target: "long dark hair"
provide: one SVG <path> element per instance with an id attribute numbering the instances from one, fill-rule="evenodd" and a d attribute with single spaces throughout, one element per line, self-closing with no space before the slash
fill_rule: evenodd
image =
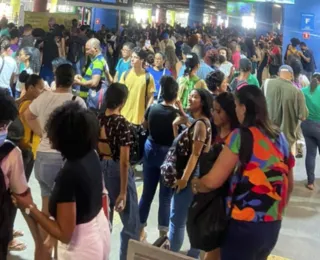
<path id="1" fill-rule="evenodd" d="M 231 129 L 230 130 L 232 131 L 237 128 L 239 128 L 239 122 L 237 117 L 236 112 L 235 102 L 233 94 L 226 92 L 218 95 L 215 100 L 225 112 L 227 115 L 230 121 L 230 125 Z"/>
<path id="2" fill-rule="evenodd" d="M 185 64 L 186 68 L 184 72 L 184 76 L 190 76 L 190 74 L 194 68 L 196 68 L 200 63 L 200 61 L 198 57 L 195 53 L 191 53 L 187 55 L 187 58 Z"/>
<path id="3" fill-rule="evenodd" d="M 265 133 L 269 138 L 276 139 L 280 136 L 280 131 L 277 127 L 273 125 L 269 117 L 267 107 L 267 103 L 264 95 L 260 89 L 253 85 L 248 85 L 241 88 L 235 92 L 235 96 L 239 103 L 246 107 L 246 112 L 244 120 L 242 124 L 245 127 L 250 127 L 254 126 L 257 127 Z"/>
<path id="4" fill-rule="evenodd" d="M 312 79 L 310 87 L 310 92 L 313 93 L 316 89 L 319 84 L 320 80 L 320 73 L 315 73 L 312 77 Z"/>
<path id="5" fill-rule="evenodd" d="M 192 91 L 196 91 L 199 95 L 201 99 L 202 107 L 202 113 L 209 119 L 211 118 L 211 114 L 213 102 L 213 98 L 209 91 L 205 89 L 199 88 L 200 89 L 195 89 Z"/>

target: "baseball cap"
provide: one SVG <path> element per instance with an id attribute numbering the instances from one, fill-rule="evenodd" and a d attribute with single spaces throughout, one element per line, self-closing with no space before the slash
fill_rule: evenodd
<path id="1" fill-rule="evenodd" d="M 282 72 L 289 72 L 293 74 L 293 70 L 291 66 L 287 65 L 282 65 L 279 69 L 279 73 Z"/>
<path id="2" fill-rule="evenodd" d="M 252 67 L 252 63 L 249 59 L 245 58 L 242 58 L 240 61 L 240 71 L 242 71 L 246 72 L 251 71 Z"/>
<path id="3" fill-rule="evenodd" d="M 163 39 L 169 39 L 169 34 L 168 33 L 164 33 L 163 35 Z"/>

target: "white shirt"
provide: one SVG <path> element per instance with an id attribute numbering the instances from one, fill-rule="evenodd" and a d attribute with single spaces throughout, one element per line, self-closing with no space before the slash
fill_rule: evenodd
<path id="1" fill-rule="evenodd" d="M 4 175 L 4 178 L 7 189 L 10 187 L 10 188 L 13 192 L 17 194 L 21 194 L 25 192 L 28 188 L 28 185 L 25 174 L 23 161 L 22 157 L 22 153 L 18 147 L 16 147 L 2 160 L 1 165 L 1 169 Z"/>
<path id="2" fill-rule="evenodd" d="M 66 102 L 72 100 L 73 96 L 71 93 L 58 93 L 49 91 L 45 91 L 36 99 L 30 104 L 29 108 L 32 114 L 33 114 L 38 118 L 41 128 L 44 133 L 37 151 L 40 152 L 59 152 L 51 148 L 50 142 L 44 130 L 48 119 L 51 113 L 58 107 L 62 105 Z M 74 102 L 78 102 L 82 107 L 87 108 L 86 104 L 82 98 L 77 97 Z"/>
<path id="3" fill-rule="evenodd" d="M 18 67 L 16 62 L 12 57 L 8 56 L 5 56 L 0 58 L 0 70 L 4 61 L 4 65 L 1 73 L 0 74 L 0 87 L 8 89 L 10 89 L 10 84 L 12 75 L 14 74 L 18 75 Z"/>

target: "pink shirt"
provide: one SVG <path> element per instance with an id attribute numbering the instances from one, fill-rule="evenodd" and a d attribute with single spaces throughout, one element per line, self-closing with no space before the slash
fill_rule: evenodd
<path id="1" fill-rule="evenodd" d="M 1 164 L 1 168 L 4 175 L 5 182 L 8 190 L 9 187 L 13 192 L 17 194 L 21 194 L 25 192 L 28 188 L 28 185 L 25 174 L 23 161 L 22 156 L 20 149 L 16 147 L 2 160 Z"/>
<path id="2" fill-rule="evenodd" d="M 241 57 L 240 52 L 236 51 L 238 52 L 234 52 L 232 55 L 232 62 L 236 70 L 239 71 L 240 67 L 240 61 Z"/>

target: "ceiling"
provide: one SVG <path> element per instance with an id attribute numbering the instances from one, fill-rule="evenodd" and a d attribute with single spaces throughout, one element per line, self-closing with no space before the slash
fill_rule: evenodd
<path id="1" fill-rule="evenodd" d="M 189 0 L 135 0 L 135 4 L 146 5 L 157 5 L 161 7 L 164 7 L 168 9 L 183 9 L 185 10 L 189 8 Z M 226 0 L 205 0 L 205 8 L 207 13 L 222 11 L 226 11 Z"/>

